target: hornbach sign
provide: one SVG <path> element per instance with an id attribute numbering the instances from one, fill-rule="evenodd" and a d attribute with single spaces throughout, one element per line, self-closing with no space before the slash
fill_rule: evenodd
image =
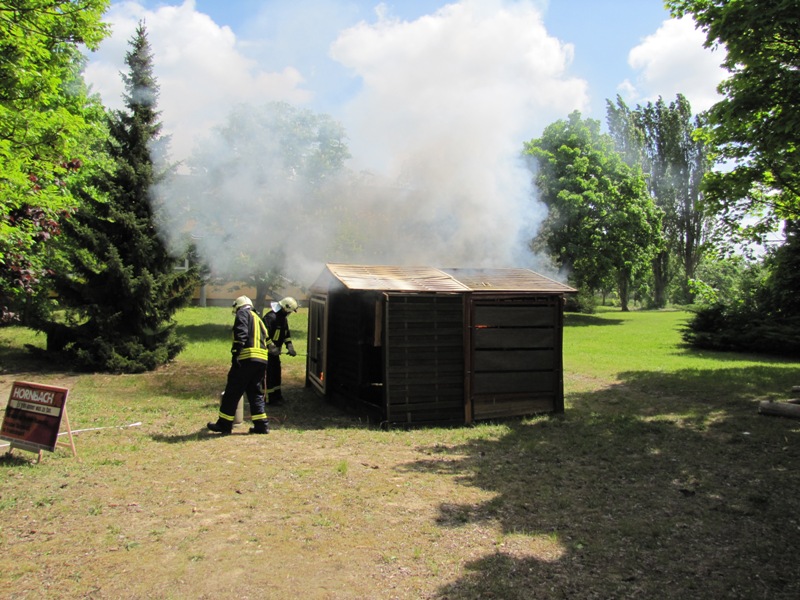
<path id="1" fill-rule="evenodd" d="M 51 452 L 55 450 L 61 425 L 62 417 L 65 413 L 68 389 L 26 382 L 14 382 L 0 432 L 0 438 L 11 442 L 13 447 L 34 451 L 47 450 Z"/>

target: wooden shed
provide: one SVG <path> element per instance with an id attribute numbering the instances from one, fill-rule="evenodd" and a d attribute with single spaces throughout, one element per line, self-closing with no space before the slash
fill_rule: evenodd
<path id="1" fill-rule="evenodd" d="M 414 267 L 328 264 L 310 289 L 308 335 L 307 383 L 325 397 L 358 408 L 383 425 L 423 425 L 466 424 L 474 421 L 564 410 L 562 352 L 564 295 L 576 290 L 527 269 L 449 269 Z"/>

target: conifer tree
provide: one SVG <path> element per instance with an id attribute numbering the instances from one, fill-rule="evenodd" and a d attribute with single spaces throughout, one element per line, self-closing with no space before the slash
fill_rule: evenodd
<path id="1" fill-rule="evenodd" d="M 67 314 L 66 323 L 49 323 L 46 328 L 48 335 L 48 351 L 63 354 L 76 361 L 78 368 L 116 372 L 139 372 L 153 369 L 175 357 L 184 345 L 175 332 L 174 312 L 188 303 L 196 278 L 193 271 L 176 271 L 174 258 L 157 232 L 158 208 L 152 194 L 153 186 L 169 174 L 169 169 L 157 150 L 164 145 L 157 108 L 158 86 L 153 73 L 153 56 L 144 24 L 140 22 L 130 44 L 126 59 L 124 110 L 109 112 L 108 167 L 93 182 L 94 189 L 86 195 L 84 204 L 65 224 L 68 264 L 57 270 L 55 289 Z"/>

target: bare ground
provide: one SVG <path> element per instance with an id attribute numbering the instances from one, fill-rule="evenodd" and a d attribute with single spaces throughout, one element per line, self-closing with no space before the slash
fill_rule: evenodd
<path id="1" fill-rule="evenodd" d="M 118 406 L 105 421 L 102 404 L 124 402 L 125 379 L 95 379 L 90 387 L 82 377 L 52 373 L 40 382 L 70 387 L 72 428 L 141 422 L 139 426 L 76 433 L 77 459 L 61 448 L 34 465 L 31 454 L 17 450 L 0 460 L 0 598 L 304 598 L 308 599 L 647 598 L 800 598 L 794 555 L 800 544 L 797 422 L 757 416 L 751 402 L 696 404 L 697 420 L 669 416 L 669 407 L 683 400 L 667 394 L 655 400 L 632 381 L 600 392 L 573 394 L 565 417 L 546 417 L 466 428 L 381 432 L 290 382 L 289 407 L 272 413 L 274 431 L 268 436 L 246 435 L 247 423 L 223 438 L 203 430 L 216 411 L 216 398 L 141 402 L 122 423 Z M 0 398 L 7 397 L 11 377 L 1 376 Z"/>

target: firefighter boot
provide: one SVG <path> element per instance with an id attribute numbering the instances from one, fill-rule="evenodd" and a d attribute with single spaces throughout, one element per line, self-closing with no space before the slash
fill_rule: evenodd
<path id="1" fill-rule="evenodd" d="M 232 421 L 224 420 L 226 419 L 219 418 L 216 423 L 211 422 L 207 423 L 207 427 L 210 431 L 220 433 L 224 435 L 232 433 Z"/>
<path id="2" fill-rule="evenodd" d="M 268 421 L 265 419 L 259 419 L 254 421 L 253 422 L 253 427 L 249 429 L 249 433 L 254 434 L 266 434 L 270 433 Z"/>

